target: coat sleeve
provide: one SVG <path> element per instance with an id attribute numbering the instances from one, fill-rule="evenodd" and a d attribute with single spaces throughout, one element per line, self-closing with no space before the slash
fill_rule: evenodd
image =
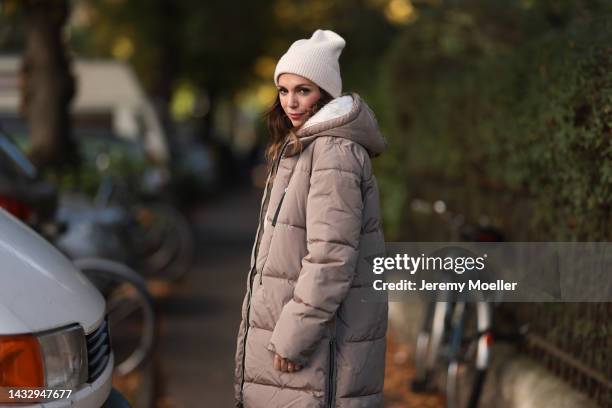
<path id="1" fill-rule="evenodd" d="M 327 323 L 333 318 L 338 308 L 346 296 L 353 280 L 358 260 L 358 250 L 362 219 L 363 205 L 361 182 L 363 167 L 363 147 L 345 140 L 339 143 L 331 139 L 323 140 L 314 146 L 312 170 L 306 210 L 307 254 L 302 260 L 302 266 L 294 291 L 293 298 L 283 308 L 272 335 L 267 349 L 304 366 L 326 332 Z"/>

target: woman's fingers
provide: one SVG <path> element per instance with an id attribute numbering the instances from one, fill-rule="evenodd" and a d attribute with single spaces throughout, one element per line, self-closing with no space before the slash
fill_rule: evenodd
<path id="1" fill-rule="evenodd" d="M 288 372 L 290 373 L 298 371 L 302 369 L 301 365 L 294 363 L 284 358 L 277 354 L 274 355 L 273 364 L 275 369 L 284 372 Z"/>
<path id="2" fill-rule="evenodd" d="M 287 359 L 283 358 L 281 358 L 281 371 L 283 372 L 287 372 L 288 370 L 288 363 Z"/>
<path id="3" fill-rule="evenodd" d="M 273 362 L 274 366 L 275 369 L 281 371 L 286 372 L 287 370 L 287 360 L 283 358 L 279 355 L 275 353 Z"/>

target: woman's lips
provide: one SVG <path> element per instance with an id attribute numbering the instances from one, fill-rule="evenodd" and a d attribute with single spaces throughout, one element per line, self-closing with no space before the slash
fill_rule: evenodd
<path id="1" fill-rule="evenodd" d="M 302 117 L 303 115 L 303 113 L 298 114 L 294 114 L 290 113 L 287 115 L 291 118 L 290 119 L 296 120 Z"/>

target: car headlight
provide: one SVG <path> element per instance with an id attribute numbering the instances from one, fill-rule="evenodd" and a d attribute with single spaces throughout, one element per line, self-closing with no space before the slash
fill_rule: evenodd
<path id="1" fill-rule="evenodd" d="M 63 389 L 75 389 L 87 381 L 87 353 L 84 330 L 81 326 L 72 326 L 60 331 L 51 332 L 38 336 L 44 361 L 45 371 L 46 388 L 54 389 L 58 388 Z"/>
<path id="2" fill-rule="evenodd" d="M 78 325 L 73 325 L 60 329 L 37 334 L 32 334 L 8 336 L 0 336 L 0 387 L 43 387 L 49 389 L 75 389 L 87 381 L 87 351 L 83 328 Z"/>

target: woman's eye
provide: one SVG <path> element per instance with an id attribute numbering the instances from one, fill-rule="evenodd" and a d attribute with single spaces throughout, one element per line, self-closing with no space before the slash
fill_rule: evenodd
<path id="1" fill-rule="evenodd" d="M 287 90 L 285 89 L 279 89 L 278 91 L 280 95 L 285 95 L 287 92 Z"/>
<path id="2" fill-rule="evenodd" d="M 301 89 L 299 90 L 300 94 L 305 95 L 306 95 L 311 91 L 308 89 Z"/>

